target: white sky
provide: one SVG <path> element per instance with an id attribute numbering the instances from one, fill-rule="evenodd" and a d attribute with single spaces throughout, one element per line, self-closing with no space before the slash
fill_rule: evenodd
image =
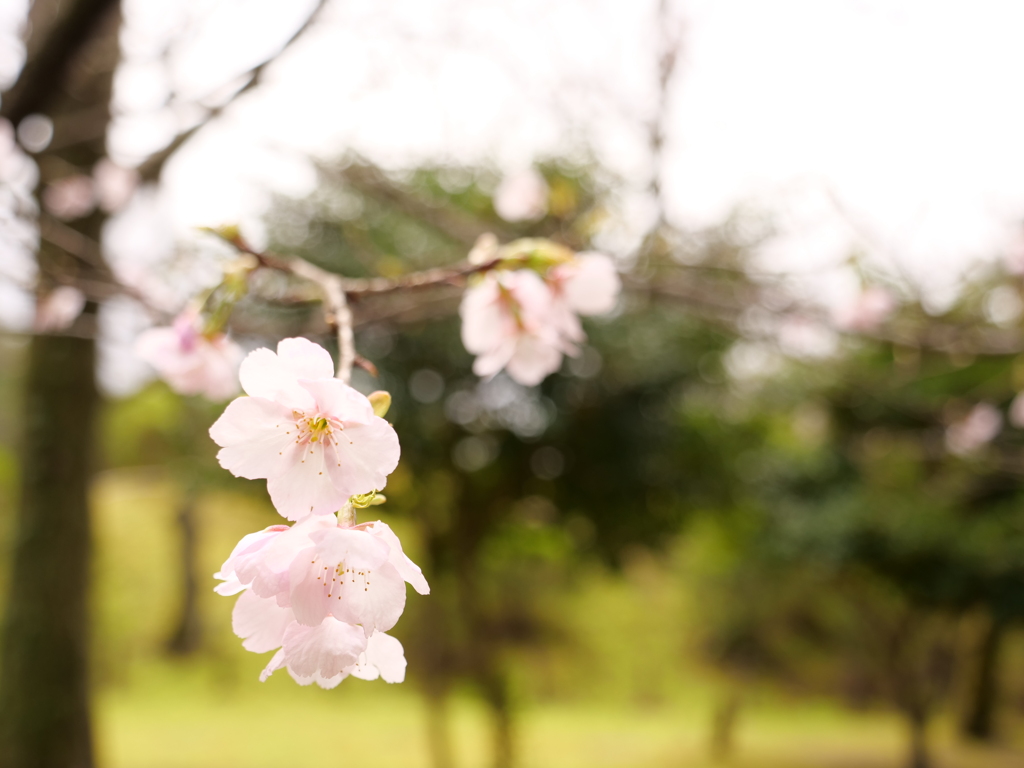
<path id="1" fill-rule="evenodd" d="M 858 242 L 887 264 L 897 264 L 936 295 L 947 294 L 959 271 L 976 258 L 996 258 L 1011 245 L 1024 215 L 1024 115 L 1018 78 L 1024 70 L 1024 3 L 1007 0 L 679 0 L 676 8 L 686 25 L 683 59 L 674 85 L 665 174 L 668 211 L 682 225 L 712 224 L 740 204 L 775 212 L 786 235 L 766 255 L 778 269 L 802 269 L 838 261 Z M 274 65 L 260 90 L 244 96 L 216 123 L 206 127 L 166 170 L 161 209 L 169 230 L 181 236 L 196 225 L 257 219 L 268 190 L 301 195 L 314 180 L 302 154 L 338 155 L 351 147 L 389 166 L 425 160 L 490 161 L 510 171 L 539 156 L 577 152 L 587 145 L 638 194 L 651 172 L 644 125 L 655 104 L 655 1 L 640 0 L 334 0 L 321 24 Z M 123 40 L 128 62 L 118 77 L 117 98 L 123 112 L 111 141 L 114 155 L 128 161 L 156 148 L 192 113 L 186 102 L 215 93 L 291 33 L 312 4 L 307 0 L 125 0 L 127 25 Z M 636 193 L 625 208 L 634 228 L 642 228 L 650 211 Z M 10 28 L 25 0 L 0 0 L 0 26 Z M 16 60 L 16 45 L 0 36 L 0 77 Z M 144 258 L 142 241 L 126 251 Z"/>
<path id="2" fill-rule="evenodd" d="M 1024 210 L 1024 108 L 1018 95 L 1024 64 L 1024 4 L 1007 0 L 969 3 L 916 0 L 694 0 L 678 3 L 687 28 L 681 70 L 674 87 L 666 169 L 668 209 L 683 224 L 711 224 L 742 203 L 777 211 L 791 237 L 771 254 L 781 268 L 833 260 L 849 250 L 850 218 L 885 258 L 897 257 L 916 277 L 940 285 L 969 258 L 997 256 Z M 642 189 L 650 169 L 643 124 L 654 106 L 654 3 L 649 0 L 397 0 L 339 0 L 320 27 L 276 65 L 260 93 L 244 99 L 182 155 L 168 174 L 167 190 L 177 226 L 249 217 L 260 204 L 260 188 L 303 192 L 312 179 L 288 151 L 334 155 L 351 146 L 382 162 L 398 164 L 440 158 L 470 162 L 491 159 L 512 169 L 539 155 L 570 152 L 586 142 L 604 162 Z M 175 88 L 186 94 L 205 93 L 257 56 L 300 20 L 309 0 L 291 3 L 220 0 L 193 44 L 180 50 Z M 155 88 L 142 76 L 130 98 L 140 102 Z M 124 126 L 124 148 L 145 135 Z M 226 39 L 251 39 L 251 47 Z"/>

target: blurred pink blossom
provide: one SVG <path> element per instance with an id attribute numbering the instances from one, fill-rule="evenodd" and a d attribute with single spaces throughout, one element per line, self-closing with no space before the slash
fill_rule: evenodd
<path id="1" fill-rule="evenodd" d="M 528 221 L 541 218 L 547 212 L 549 188 L 545 178 L 536 170 L 531 168 L 505 177 L 498 186 L 493 199 L 494 209 L 502 219 L 509 222 Z"/>
<path id="2" fill-rule="evenodd" d="M 945 439 L 947 449 L 954 454 L 962 456 L 975 452 L 994 439 L 1002 429 L 1003 420 L 1001 412 L 991 404 L 985 403 L 977 403 L 966 416 L 947 427 Z"/>
<path id="3" fill-rule="evenodd" d="M 243 353 L 241 349 L 222 332 L 208 337 L 201 332 L 201 319 L 197 312 L 186 310 L 175 319 L 173 326 L 148 329 L 141 334 L 136 342 L 136 353 L 153 367 L 164 380 L 177 392 L 184 395 L 202 395 L 212 400 L 225 400 L 238 392 L 237 371 Z"/>
<path id="4" fill-rule="evenodd" d="M 79 289 L 72 286 L 59 286 L 37 302 L 34 324 L 34 330 L 38 333 L 52 333 L 67 329 L 78 317 L 86 305 L 86 297 Z"/>
<path id="5" fill-rule="evenodd" d="M 612 311 L 617 303 L 621 287 L 621 281 L 613 260 L 604 254 L 584 252 L 576 255 L 574 259 L 551 269 L 548 276 L 548 282 L 552 289 L 554 300 L 554 312 L 562 318 L 556 325 L 562 330 L 565 341 L 573 345 L 583 342 L 586 338 L 578 319 L 578 315 L 588 316 L 606 314 Z"/>
<path id="6" fill-rule="evenodd" d="M 511 378 L 527 386 L 536 385 L 560 367 L 563 355 L 568 349 L 563 339 L 582 333 L 563 316 L 555 317 L 553 310 L 554 297 L 550 289 L 536 272 L 525 270 L 491 272 L 467 289 L 460 307 L 462 322 L 462 340 L 467 350 L 477 356 L 472 370 L 480 377 L 490 377 L 504 368 Z"/>
<path id="7" fill-rule="evenodd" d="M 855 332 L 869 332 L 877 329 L 890 318 L 897 306 L 897 302 L 891 292 L 880 286 L 870 286 L 862 291 L 852 302 L 835 313 L 835 321 L 838 327 L 844 330 Z"/>
<path id="8" fill-rule="evenodd" d="M 94 191 L 100 207 L 107 213 L 114 213 L 120 210 L 128 203 L 139 183 L 140 178 L 138 171 L 121 167 L 108 158 L 104 157 L 93 168 Z"/>
<path id="9" fill-rule="evenodd" d="M 92 179 L 88 176 L 81 174 L 76 174 L 59 179 L 47 185 L 43 191 L 42 202 L 47 211 L 62 220 L 70 220 L 84 217 L 93 211 L 96 205 L 96 198 Z"/>
<path id="10" fill-rule="evenodd" d="M 217 457 L 224 468 L 241 477 L 251 479 L 266 478 L 271 499 L 279 513 L 293 521 L 311 515 L 330 514 L 342 508 L 352 496 L 382 489 L 398 462 L 400 450 L 397 435 L 389 423 L 374 414 L 369 399 L 335 377 L 331 355 L 320 346 L 300 337 L 280 341 L 276 353 L 268 349 L 257 349 L 244 359 L 239 374 L 246 396 L 235 399 L 210 429 L 211 438 L 222 448 Z"/>
<path id="11" fill-rule="evenodd" d="M 531 269 L 493 271 L 467 289 L 460 308 L 463 343 L 467 350 L 477 356 L 473 369 L 478 376 L 489 377 L 504 369 L 512 379 L 526 386 L 538 385 L 546 376 L 558 370 L 564 354 L 577 355 L 579 344 L 587 339 L 578 316 L 608 313 L 615 307 L 622 283 L 611 258 L 598 253 L 582 253 L 549 269 L 545 280 Z"/>

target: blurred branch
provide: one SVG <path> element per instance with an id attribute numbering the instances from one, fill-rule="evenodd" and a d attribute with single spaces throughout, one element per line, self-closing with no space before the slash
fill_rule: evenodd
<path id="1" fill-rule="evenodd" d="M 287 50 L 312 27 L 327 4 L 327 0 L 318 0 L 314 9 L 303 23 L 283 44 L 277 51 L 240 76 L 246 79 L 245 84 L 221 104 L 209 109 L 205 117 L 193 126 L 181 132 L 163 149 L 147 158 L 137 169 L 143 182 L 157 181 L 166 162 L 203 127 L 218 117 L 241 96 L 257 87 L 262 81 L 266 69 L 282 54 Z"/>
<path id="2" fill-rule="evenodd" d="M 488 232 L 493 232 L 503 241 L 514 239 L 517 235 L 496 222 L 482 221 L 467 213 L 444 206 L 434 205 L 408 192 L 392 182 L 376 167 L 367 163 L 354 163 L 345 168 L 339 169 L 321 163 L 316 166 L 323 173 L 337 177 L 363 194 L 377 201 L 392 206 L 401 213 L 432 228 L 446 237 L 467 247 L 471 247 L 480 236 Z"/>
<path id="3" fill-rule="evenodd" d="M 666 221 L 663 188 L 664 145 L 671 100 L 670 89 L 677 66 L 685 28 L 682 23 L 672 21 L 670 10 L 671 0 L 660 0 L 656 17 L 659 42 L 657 67 L 658 73 L 658 95 L 655 115 L 648 125 L 649 139 L 652 158 L 652 175 L 650 183 L 650 189 L 657 207 L 657 219 L 655 230 Z"/>
<path id="4" fill-rule="evenodd" d="M 59 282 L 75 286 L 91 299 L 101 301 L 116 295 L 125 295 L 136 301 L 146 309 L 154 318 L 162 320 L 167 319 L 167 313 L 152 305 L 140 291 L 119 281 L 103 260 L 100 245 L 82 233 L 64 224 L 49 214 L 42 212 L 39 219 L 40 237 L 82 262 L 89 265 L 97 274 L 97 279 L 85 279 L 80 276 L 74 276 L 57 274 L 51 275 Z"/>

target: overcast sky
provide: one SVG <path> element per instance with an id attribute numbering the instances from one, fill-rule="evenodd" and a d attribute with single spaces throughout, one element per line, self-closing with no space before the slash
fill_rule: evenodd
<path id="1" fill-rule="evenodd" d="M 766 255 L 777 269 L 799 269 L 839 261 L 856 242 L 941 295 L 974 258 L 997 258 L 1012 246 L 1024 212 L 1024 113 L 1018 76 L 1024 71 L 1024 2 L 986 0 L 679 0 L 674 12 L 685 26 L 682 61 L 673 85 L 665 170 L 668 212 L 680 225 L 712 224 L 740 204 L 774 212 L 786 235 Z M 160 206 L 142 228 L 168 239 L 201 224 L 256 220 L 269 191 L 303 194 L 314 181 L 304 154 L 332 157 L 352 148 L 390 166 L 420 161 L 491 162 L 511 171 L 539 157 L 590 150 L 641 191 L 651 171 L 645 127 L 656 102 L 656 2 L 645 0 L 334 0 L 319 25 L 273 66 L 261 88 L 243 97 L 192 141 L 167 169 Z M 194 111 L 188 103 L 214 96 L 240 72 L 278 46 L 309 12 L 309 0 L 125 0 L 124 65 L 116 83 L 119 117 L 110 143 L 113 154 L 127 163 L 160 146 Z M 0 1 L 0 26 L 13 29 L 25 0 Z M 0 36 L 0 75 L 17 65 L 17 47 Z M 636 195 L 626 215 L 641 229 L 649 212 Z M 127 259 L 161 250 L 136 237 L 126 249 Z"/>

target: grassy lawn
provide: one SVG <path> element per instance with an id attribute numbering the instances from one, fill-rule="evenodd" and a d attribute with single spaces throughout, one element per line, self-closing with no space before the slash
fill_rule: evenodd
<path id="1" fill-rule="evenodd" d="M 362 768 L 429 768 L 422 702 L 413 686 L 388 686 L 351 680 L 332 692 L 300 688 L 283 676 L 264 683 L 219 680 L 206 669 L 168 664 L 150 665 L 128 685 L 108 690 L 100 699 L 98 727 L 102 764 L 111 768 L 317 768 L 350 764 Z M 642 710 L 599 705 L 558 704 L 532 707 L 522 713 L 519 725 L 521 768 L 654 768 L 712 766 L 706 754 L 707 720 L 696 707 L 668 706 Z M 728 764 L 737 768 L 882 768 L 902 765 L 903 735 L 899 721 L 884 714 L 857 715 L 827 706 L 763 704 L 754 704 L 740 721 L 736 754 Z M 452 736 L 459 768 L 475 768 L 488 765 L 487 716 L 467 697 L 456 697 L 452 707 Z M 1024 751 L 968 748 L 953 739 L 946 724 L 940 723 L 934 736 L 937 765 L 946 768 L 1009 768 L 1024 765 Z"/>
<path id="2" fill-rule="evenodd" d="M 109 473 L 97 486 L 96 653 L 98 750 L 103 768 L 334 768 L 429 768 L 424 704 L 413 684 L 393 686 L 350 679 L 331 692 L 297 686 L 281 671 L 263 685 L 256 678 L 268 657 L 245 653 L 229 628 L 232 602 L 204 589 L 202 605 L 207 631 L 206 649 L 198 661 L 175 662 L 164 659 L 160 648 L 170 629 L 177 602 L 174 509 L 180 494 L 168 480 L 142 472 Z M 584 661 L 592 691 L 565 682 L 552 703 L 523 706 L 518 722 L 519 768 L 700 768 L 710 765 L 707 747 L 715 683 L 672 665 L 680 629 L 669 623 L 638 638 L 633 630 L 639 618 L 628 613 L 631 606 L 647 615 L 674 616 L 673 591 L 652 572 L 639 593 L 625 581 L 605 580 L 577 600 L 576 613 L 599 624 L 581 630 L 609 646 Z M 905 737 L 899 719 L 883 712 L 856 714 L 831 704 L 788 700 L 760 692 L 751 695 L 740 716 L 732 768 L 901 768 Z M 218 492 L 203 498 L 200 568 L 212 574 L 241 535 L 278 520 L 264 501 Z M 450 725 L 457 768 L 483 768 L 490 765 L 487 716 L 473 698 L 462 694 L 453 700 Z M 950 722 L 939 722 L 933 734 L 937 768 L 1021 768 L 1024 752 L 967 748 L 954 737 Z M 629 693 L 641 681 L 641 690 L 658 694 L 646 705 Z M 607 616 L 620 615 L 621 631 L 609 627 Z M 558 677 L 561 670 L 548 667 L 543 674 Z M 638 604 L 638 593 L 653 603 Z M 563 701 L 573 691 L 577 702 Z"/>

